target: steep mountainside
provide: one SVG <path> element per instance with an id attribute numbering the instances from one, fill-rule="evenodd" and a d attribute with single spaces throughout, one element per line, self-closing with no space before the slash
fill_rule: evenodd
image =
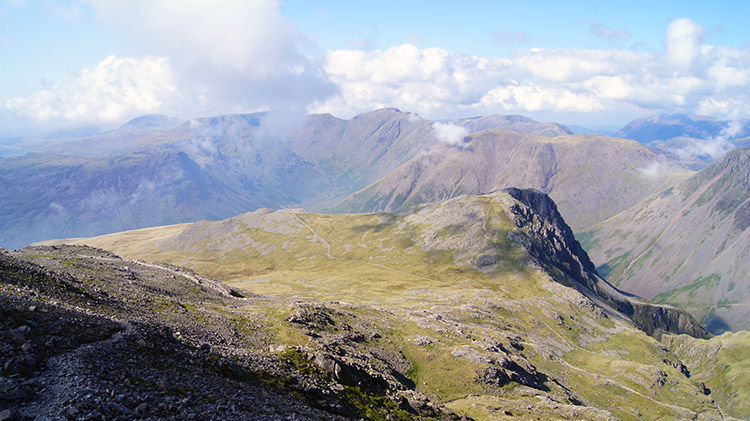
<path id="1" fill-rule="evenodd" d="M 0 245 L 15 248 L 40 240 L 65 236 L 94 235 L 142 227 L 207 219 L 219 219 L 261 207 L 280 207 L 309 200 L 330 186 L 325 175 L 277 140 L 257 135 L 260 115 L 236 115 L 194 120 L 171 130 L 139 130 L 163 123 L 161 117 L 131 122 L 106 139 L 89 138 L 82 144 L 68 144 L 72 152 L 92 144 L 90 156 L 36 154 L 0 159 L 0 196 L 3 201 L 0 210 Z M 128 153 L 103 156 L 97 153 L 108 149 L 112 141 L 119 145 L 114 150 Z"/>
<path id="2" fill-rule="evenodd" d="M 571 130 L 564 126 L 556 123 L 541 123 L 526 117 L 515 115 L 492 115 L 458 120 L 452 122 L 453 125 L 464 127 L 468 129 L 470 133 L 474 133 L 491 129 L 507 129 L 541 136 L 554 137 L 574 134 Z"/>
<path id="3" fill-rule="evenodd" d="M 311 208 L 321 210 L 343 197 L 368 185 L 399 166 L 418 153 L 436 142 L 432 129 L 432 123 L 414 114 L 401 112 L 396 109 L 382 109 L 356 116 L 349 120 L 341 120 L 328 114 L 311 116 L 306 122 L 286 139 L 293 151 L 319 168 L 331 181 L 332 188 L 304 205 Z"/>
<path id="4" fill-rule="evenodd" d="M 322 215 L 295 210 L 263 210 L 220 221 L 141 230 L 77 241 L 108 246 L 124 255 L 187 264 L 198 271 L 216 276 L 235 287 L 261 294 L 271 294 L 300 303 L 270 312 L 248 305 L 247 312 L 272 316 L 277 340 L 287 345 L 303 342 L 308 355 L 318 348 L 331 351 L 331 363 L 320 357 L 320 365 L 342 379 L 363 354 L 375 359 L 368 370 L 389 367 L 401 386 L 393 382 L 388 396 L 413 391 L 460 414 L 484 419 L 499 416 L 588 419 L 633 418 L 718 418 L 715 408 L 677 358 L 655 340 L 636 328 L 634 322 L 659 337 L 666 330 L 704 336 L 705 332 L 686 315 L 668 307 L 657 307 L 623 296 L 599 278 L 551 200 L 541 193 L 514 189 L 479 197 L 463 196 L 403 214 Z M 376 355 L 400 356 L 382 359 Z"/>
<path id="5" fill-rule="evenodd" d="M 432 123 L 414 114 L 384 108 L 345 121 L 326 115 L 311 115 L 300 128 L 281 139 L 274 134 L 266 113 L 228 115 L 195 119 L 185 122 L 159 115 L 141 116 L 115 130 L 81 137 L 79 131 L 24 143 L 22 147 L 46 153 L 13 159 L 0 159 L 0 194 L 5 201 L 0 216 L 0 239 L 1 246 L 15 248 L 34 241 L 67 236 L 92 235 L 163 224 L 223 218 L 262 207 L 302 206 L 317 210 L 325 209 L 354 192 L 374 182 L 437 142 Z M 552 126 L 527 119 L 493 116 L 480 120 L 483 126 L 512 124 L 518 130 L 541 131 Z M 67 156 L 54 158 L 51 154 Z"/>
<path id="6" fill-rule="evenodd" d="M 595 226 L 583 234 L 584 243 L 603 274 L 620 288 L 648 298 L 680 306 L 700 318 L 713 332 L 721 332 L 727 329 L 750 329 L 750 284 L 747 280 L 750 263 L 750 149 L 735 149 L 694 176 L 671 188 L 647 198 L 637 205 Z"/>
<path id="7" fill-rule="evenodd" d="M 109 158 L 89 158 L 57 155 L 31 154 L 13 158 L 0 159 L 0 220 L 2 244 L 8 247 L 20 247 L 40 239 L 74 235 L 92 235 L 141 227 L 211 218 L 217 219 L 246 210 L 276 203 L 256 197 L 246 197 L 209 175 L 185 154 L 178 152 L 161 152 L 152 154 L 133 154 Z"/>
<path id="8" fill-rule="evenodd" d="M 631 121 L 614 136 L 636 140 L 643 143 L 647 143 L 657 140 L 665 140 L 677 137 L 686 137 L 702 139 L 709 139 L 721 136 L 731 140 L 750 136 L 750 121 L 746 120 L 735 122 L 717 120 L 713 118 L 705 116 L 678 114 L 664 114 L 655 116 L 641 118 Z M 727 131 L 733 124 L 737 125 L 736 130 Z"/>
<path id="9" fill-rule="evenodd" d="M 558 204 L 564 217 L 574 229 L 580 229 L 607 218 L 631 206 L 652 192 L 659 190 L 690 174 L 683 169 L 662 162 L 657 155 L 637 142 L 594 135 L 579 135 L 548 138 L 504 130 L 490 130 L 470 135 L 462 146 L 439 144 L 414 158 L 376 183 L 352 195 L 333 208 L 336 212 L 391 211 L 406 209 L 417 204 L 445 199 L 463 194 L 483 194 L 507 187 L 534 188 L 549 194 Z"/>
<path id="10" fill-rule="evenodd" d="M 396 109 L 382 109 L 356 116 L 350 120 L 341 120 L 327 114 L 313 116 L 287 139 L 293 151 L 319 167 L 332 179 L 333 190 L 327 193 L 328 200 L 323 200 L 319 197 L 303 205 L 314 210 L 324 210 L 342 198 L 375 182 L 433 145 L 437 142 L 433 129 L 433 123 L 414 114 L 402 112 Z M 453 121 L 453 125 L 464 127 L 471 133 L 491 129 L 506 129 L 545 136 L 557 136 L 571 134 L 568 129 L 555 123 L 541 123 L 525 117 L 492 115 L 484 117 Z"/>

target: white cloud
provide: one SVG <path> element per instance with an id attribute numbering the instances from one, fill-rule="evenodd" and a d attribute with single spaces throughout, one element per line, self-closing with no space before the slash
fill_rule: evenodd
<path id="1" fill-rule="evenodd" d="M 140 113 L 158 112 L 185 117 L 261 110 L 330 112 L 343 118 L 386 106 L 416 112 L 430 119 L 498 113 L 565 113 L 568 119 L 573 115 L 608 115 L 620 119 L 667 112 L 705 113 L 720 118 L 747 118 L 750 108 L 750 50 L 705 44 L 706 30 L 690 19 L 676 19 L 666 28 L 663 52 L 640 52 L 617 49 L 554 49 L 534 48 L 517 52 L 514 56 L 492 58 L 459 54 L 440 48 L 420 48 L 409 43 L 380 50 L 335 49 L 317 57 L 314 46 L 279 13 L 280 0 L 86 0 L 103 24 L 123 33 L 135 55 L 131 57 L 107 57 L 95 69 L 84 70 L 25 97 L 0 97 L 0 124 L 6 124 L 18 116 L 39 121 L 87 122 L 97 120 L 122 120 Z M 598 23 L 587 21 L 595 35 L 617 40 L 627 39 L 625 30 L 614 30 Z M 499 33 L 500 38 L 521 42 L 529 39 L 525 33 Z"/>
<path id="2" fill-rule="evenodd" d="M 705 97 L 700 99 L 696 110 L 697 114 L 717 116 L 734 120 L 747 117 L 750 113 L 750 96 L 747 94 L 742 94 L 735 97 L 723 97 L 718 95 Z"/>
<path id="3" fill-rule="evenodd" d="M 469 133 L 465 127 L 458 126 L 451 124 L 446 124 L 437 122 L 432 125 L 432 130 L 433 134 L 438 141 L 454 146 L 463 147 L 464 145 L 464 139 Z"/>
<path id="4" fill-rule="evenodd" d="M 296 64 L 296 33 L 290 23 L 283 19 L 278 10 L 279 2 L 271 0 L 246 1 L 242 0 L 224 0 L 220 2 L 213 2 L 194 0 L 90 0 L 99 18 L 105 23 L 119 27 L 125 30 L 131 41 L 149 49 L 149 53 L 168 56 L 181 65 L 204 67 L 230 73 L 241 71 L 249 73 L 249 77 L 262 79 L 269 76 L 282 67 Z"/>
<path id="5" fill-rule="evenodd" d="M 717 159 L 736 146 L 722 137 L 718 137 L 713 139 L 688 139 L 678 146 L 669 150 L 676 154 L 679 158 L 687 160 L 690 159 L 699 159 L 713 161 Z"/>
<path id="6" fill-rule="evenodd" d="M 602 110 L 603 106 L 596 98 L 585 94 L 578 94 L 567 89 L 547 88 L 530 83 L 528 84 L 497 87 L 491 90 L 480 100 L 485 107 L 503 110 L 515 110 L 519 109 L 531 112 L 547 110 L 560 111 L 592 112 Z"/>
<path id="7" fill-rule="evenodd" d="M 685 70 L 689 68 L 699 53 L 699 44 L 705 33 L 704 29 L 698 24 L 686 18 L 681 18 L 673 21 L 668 25 L 666 34 L 665 43 L 667 50 L 667 56 L 671 64 L 675 66 L 677 70 Z"/>
<path id="8" fill-rule="evenodd" d="M 446 50 L 438 48 L 419 49 L 409 43 L 382 51 L 337 50 L 328 52 L 325 70 L 330 80 L 338 85 L 341 94 L 328 101 L 319 103 L 314 107 L 316 111 L 329 111 L 335 114 L 347 116 L 377 108 L 394 106 L 431 117 L 444 112 L 449 113 L 465 106 L 469 107 L 478 100 L 501 79 L 507 59 L 487 59 L 475 56 L 455 55 Z"/>
<path id="9" fill-rule="evenodd" d="M 638 169 L 642 174 L 648 178 L 656 178 L 660 173 L 665 166 L 665 164 L 661 162 L 655 161 L 650 164 L 649 166 Z"/>
<path id="10" fill-rule="evenodd" d="M 0 101 L 0 110 L 28 117 L 38 122 L 118 122 L 131 115 L 155 112 L 170 100 L 175 90 L 174 78 L 168 60 L 164 58 L 149 57 L 139 58 L 121 58 L 109 56 L 91 70 L 84 70 L 59 84 L 36 92 L 26 97 L 12 97 Z"/>
<path id="11" fill-rule="evenodd" d="M 318 64 L 304 52 L 312 46 L 279 11 L 280 0 L 230 0 L 212 1 L 190 0 L 90 0 L 99 18 L 105 23 L 124 30 L 132 44 L 151 54 L 169 57 L 181 84 L 181 90 L 202 98 L 202 104 L 207 112 L 245 111 L 255 108 L 266 108 L 286 103 L 307 103 L 324 98 L 335 92 L 335 87 L 327 81 Z"/>
<path id="12" fill-rule="evenodd" d="M 107 120 L 126 119 L 145 112 L 159 112 L 188 118 L 196 116 L 255 111 L 263 109 L 303 108 L 309 103 L 324 99 L 336 92 L 336 86 L 327 80 L 313 46 L 279 11 L 280 0 L 77 0 L 69 4 L 54 0 L 43 0 L 56 8 L 53 12 L 73 20 L 83 7 L 90 7 L 101 24 L 127 40 L 131 57 L 111 57 L 104 60 L 94 69 L 84 70 L 65 79 L 52 82 L 53 86 L 22 97 L 0 99 L 0 108 L 21 118 L 43 121 L 60 120 L 74 125 L 96 119 Z M 0 124 L 9 118 L 0 115 Z"/>
<path id="13" fill-rule="evenodd" d="M 458 54 L 439 48 L 421 48 L 407 44 L 380 50 L 359 51 L 337 50 L 328 52 L 325 70 L 329 78 L 339 86 L 340 94 L 327 100 L 316 103 L 313 109 L 345 117 L 378 107 L 396 107 L 417 112 L 430 118 L 499 113 L 572 113 L 593 115 L 597 112 L 624 118 L 669 112 L 699 113 L 721 118 L 747 118 L 750 110 L 750 76 L 750 50 L 703 44 L 707 30 L 689 19 L 676 19 L 665 29 L 665 50 L 658 52 L 640 52 L 618 49 L 556 49 L 532 48 L 501 59 Z M 604 37 L 627 40 L 626 30 L 613 30 L 595 22 L 589 22 L 591 30 Z"/>

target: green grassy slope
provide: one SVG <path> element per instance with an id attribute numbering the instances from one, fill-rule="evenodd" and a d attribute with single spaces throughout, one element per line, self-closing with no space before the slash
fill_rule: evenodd
<path id="1" fill-rule="evenodd" d="M 319 346 L 315 335 L 335 341 L 350 326 L 366 324 L 378 332 L 377 338 L 366 335 L 359 340 L 364 344 L 374 343 L 399 354 L 409 363 L 405 373 L 416 391 L 432 397 L 458 413 L 482 419 L 499 419 L 511 416 L 551 418 L 609 419 L 718 417 L 710 398 L 702 394 L 698 383 L 684 375 L 678 358 L 611 308 L 601 307 L 578 291 L 559 282 L 575 283 L 549 271 L 528 250 L 529 241 L 533 241 L 533 223 L 520 229 L 514 212 L 534 212 L 505 192 L 485 196 L 461 197 L 402 214 L 321 215 L 295 210 L 263 210 L 220 221 L 141 230 L 71 242 L 110 249 L 126 257 L 184 265 L 247 291 L 320 306 L 325 316 L 311 317 L 312 325 L 287 322 L 298 319 L 299 305 L 272 304 L 247 310 L 265 314 L 278 342 L 288 345 Z M 544 231 L 552 244 L 562 244 L 554 231 Z"/>

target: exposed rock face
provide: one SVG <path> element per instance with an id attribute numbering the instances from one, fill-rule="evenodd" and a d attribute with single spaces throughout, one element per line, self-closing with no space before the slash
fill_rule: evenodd
<path id="1" fill-rule="evenodd" d="M 554 202 L 545 194 L 537 191 L 512 188 L 503 191 L 525 206 L 513 205 L 509 207 L 513 220 L 528 236 L 530 241 L 526 243 L 529 252 L 539 260 L 560 282 L 583 291 L 590 291 L 613 307 L 629 316 L 638 327 L 650 335 L 659 335 L 663 332 L 685 333 L 700 339 L 711 335 L 688 314 L 673 307 L 652 305 L 631 298 L 619 291 L 598 275 L 593 264 L 558 211 Z M 569 280 L 577 281 L 572 284 Z"/>
<path id="2" fill-rule="evenodd" d="M 525 206 L 513 205 L 510 209 L 515 224 L 530 236 L 532 241 L 528 245 L 530 253 L 545 264 L 555 267 L 564 273 L 593 291 L 597 291 L 595 277 L 595 267 L 576 239 L 572 231 L 562 218 L 554 201 L 542 192 L 526 189 L 509 188 L 502 190 Z"/>
<path id="3" fill-rule="evenodd" d="M 704 339 L 709 338 L 711 335 L 706 329 L 696 322 L 694 318 L 685 312 L 673 307 L 663 306 L 636 302 L 632 304 L 632 311 L 629 315 L 636 325 L 650 335 L 659 338 L 665 333 L 681 334 L 686 334 L 695 338 Z"/>

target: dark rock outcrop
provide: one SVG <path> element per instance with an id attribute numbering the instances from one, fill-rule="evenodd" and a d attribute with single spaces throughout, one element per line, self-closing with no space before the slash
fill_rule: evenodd
<path id="1" fill-rule="evenodd" d="M 516 225 L 523 230 L 528 239 L 523 243 L 529 251 L 558 282 L 577 289 L 588 296 L 592 294 L 606 303 L 616 310 L 628 316 L 638 327 L 649 335 L 659 337 L 663 332 L 687 334 L 699 338 L 706 338 L 712 335 L 688 314 L 674 307 L 647 303 L 618 290 L 599 275 L 595 267 L 560 214 L 553 200 L 543 193 L 535 190 L 511 188 L 504 190 L 520 204 L 511 206 L 511 217 Z"/>

